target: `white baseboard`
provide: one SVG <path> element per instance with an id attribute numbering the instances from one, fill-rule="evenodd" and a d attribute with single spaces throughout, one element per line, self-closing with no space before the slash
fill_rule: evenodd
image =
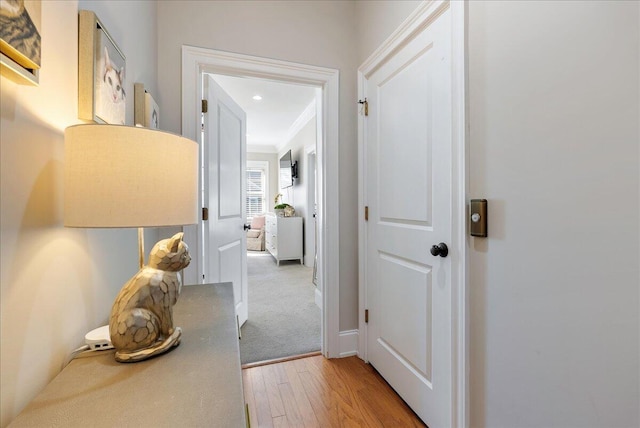
<path id="1" fill-rule="evenodd" d="M 315 293 L 315 303 L 322 311 L 322 294 L 316 286 Z"/>
<path id="2" fill-rule="evenodd" d="M 359 332 L 356 328 L 355 330 L 341 331 L 339 334 L 339 357 L 346 357 L 356 355 L 358 354 Z"/>

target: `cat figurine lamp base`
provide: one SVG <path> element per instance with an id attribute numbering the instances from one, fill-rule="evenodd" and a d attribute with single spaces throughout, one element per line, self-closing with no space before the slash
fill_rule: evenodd
<path id="1" fill-rule="evenodd" d="M 179 345 L 182 332 L 181 328 L 173 326 L 173 307 L 177 302 L 181 288 L 179 271 L 187 267 L 191 260 L 187 246 L 182 240 L 184 233 L 180 232 L 170 238 L 159 241 L 150 252 L 149 263 L 141 268 L 123 287 L 117 295 L 110 314 L 109 327 L 111 342 L 116 350 L 115 359 L 120 362 L 135 362 L 159 355 Z"/>

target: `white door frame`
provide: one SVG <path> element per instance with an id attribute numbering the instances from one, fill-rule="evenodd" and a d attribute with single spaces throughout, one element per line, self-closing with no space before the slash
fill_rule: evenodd
<path id="1" fill-rule="evenodd" d="M 182 134 L 201 144 L 200 121 L 200 109 L 202 89 L 202 73 L 209 73 L 258 78 L 313 86 L 322 89 L 322 106 L 319 125 L 322 129 L 322 139 L 317 141 L 318 195 L 319 218 L 318 251 L 318 282 L 322 295 L 323 306 L 322 331 L 322 351 L 326 358 L 339 357 L 339 205 L 338 192 L 330 190 L 338 189 L 339 93 L 339 70 L 290 62 L 183 45 L 182 50 Z M 202 268 L 201 251 L 197 251 L 194 268 L 185 272 L 185 283 L 200 283 Z M 185 236 L 192 242 L 200 242 L 196 226 L 185 227 Z"/>
<path id="2" fill-rule="evenodd" d="M 467 3 L 459 0 L 436 0 L 423 2 L 402 24 L 358 69 L 358 91 L 359 99 L 363 99 L 365 80 L 384 62 L 445 10 L 450 6 L 452 23 L 452 167 L 452 208 L 452 239 L 450 251 L 456 253 L 458 263 L 451 265 L 452 305 L 451 309 L 452 323 L 452 395 L 451 420 L 454 427 L 469 427 L 468 413 L 469 395 L 467 370 L 468 362 L 468 331 L 467 300 L 468 279 L 466 275 L 468 264 L 466 226 L 466 212 L 468 181 L 468 148 L 466 129 L 466 85 L 467 81 L 466 58 L 466 27 Z M 359 233 L 359 346 L 361 358 L 367 361 L 367 330 L 364 318 L 364 312 L 367 306 L 366 297 L 367 284 L 365 260 L 367 246 L 364 216 L 359 216 L 358 228 Z M 365 123 L 362 113 L 358 118 L 358 165 L 359 169 L 358 190 L 359 213 L 363 213 L 365 208 L 365 185 L 367 178 L 365 151 Z"/>

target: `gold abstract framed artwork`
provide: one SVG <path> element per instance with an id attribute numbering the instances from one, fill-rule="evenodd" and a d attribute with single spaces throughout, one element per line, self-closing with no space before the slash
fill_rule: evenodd
<path id="1" fill-rule="evenodd" d="M 0 0 L 0 72 L 5 76 L 19 83 L 37 85 L 39 78 L 38 74 L 41 66 L 41 0 Z"/>
<path id="2" fill-rule="evenodd" d="M 125 69 L 126 61 L 124 55 L 104 26 L 92 11 L 82 10 L 79 13 L 79 34 L 78 57 L 79 70 L 78 75 L 78 114 L 80 119 L 109 124 L 125 124 L 126 116 Z"/>

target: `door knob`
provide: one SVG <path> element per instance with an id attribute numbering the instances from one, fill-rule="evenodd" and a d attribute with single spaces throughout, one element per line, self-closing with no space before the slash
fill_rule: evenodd
<path id="1" fill-rule="evenodd" d="M 243 224 L 245 225 L 243 226 L 245 231 L 250 229 L 251 227 L 251 226 L 247 224 Z"/>
<path id="2" fill-rule="evenodd" d="M 433 245 L 430 250 L 431 254 L 434 256 L 447 257 L 448 253 L 448 248 L 446 244 L 445 243 L 441 243 L 437 245 Z"/>

